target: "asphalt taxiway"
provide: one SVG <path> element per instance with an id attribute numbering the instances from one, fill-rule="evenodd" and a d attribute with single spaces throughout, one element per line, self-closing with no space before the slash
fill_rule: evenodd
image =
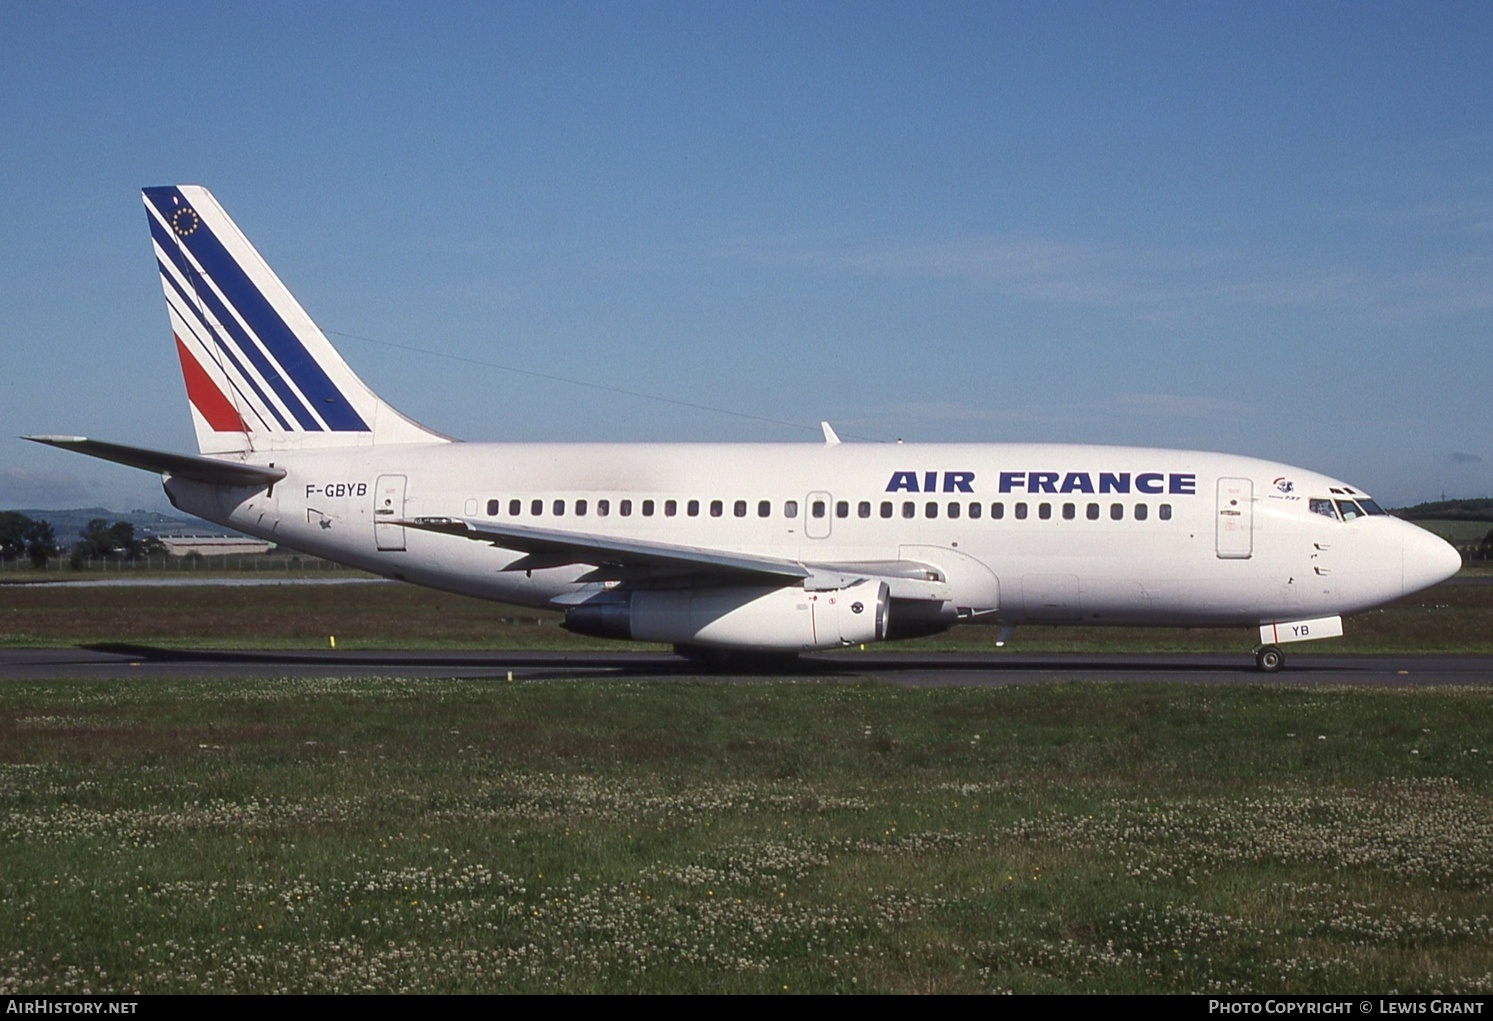
<path id="1" fill-rule="evenodd" d="M 1493 656 L 1429 654 L 1334 655 L 1289 653 L 1285 670 L 1269 676 L 1254 670 L 1252 654 L 911 653 L 876 651 L 804 655 L 792 669 L 710 675 L 719 680 L 763 680 L 771 677 L 878 680 L 905 686 L 994 686 L 1080 680 L 1222 684 L 1250 683 L 1387 686 L 1482 685 L 1493 683 Z M 699 666 L 669 653 L 629 652 L 477 651 L 473 652 L 180 650 L 130 645 L 100 645 L 78 648 L 0 649 L 0 681 L 87 680 L 155 677 L 229 680 L 246 677 L 424 677 L 493 679 L 617 678 L 666 681 L 702 677 Z"/>

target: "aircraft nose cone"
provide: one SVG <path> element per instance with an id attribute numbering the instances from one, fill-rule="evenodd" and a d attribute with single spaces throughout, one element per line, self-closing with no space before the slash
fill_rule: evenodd
<path id="1" fill-rule="evenodd" d="M 1415 526 L 1410 526 L 1412 532 L 1407 535 L 1402 550 L 1403 594 L 1408 595 L 1444 581 L 1455 575 L 1463 567 L 1460 553 L 1448 543 L 1436 536 Z"/>

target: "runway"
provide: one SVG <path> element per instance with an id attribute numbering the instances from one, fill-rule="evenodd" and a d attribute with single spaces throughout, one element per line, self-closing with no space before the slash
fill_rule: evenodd
<path id="1" fill-rule="evenodd" d="M 1258 673 L 1249 654 L 906 653 L 874 651 L 805 655 L 791 671 L 708 675 L 719 682 L 759 682 L 773 678 L 855 680 L 876 680 L 904 686 L 999 686 L 1076 680 L 1173 683 L 1397 686 L 1486 685 L 1493 683 L 1493 656 L 1429 654 L 1333 655 L 1289 654 L 1285 670 L 1271 676 Z M 0 649 L 0 682 L 161 678 L 203 678 L 227 681 L 244 677 L 396 676 L 518 680 L 587 678 L 671 681 L 702 678 L 699 667 L 668 653 L 480 651 L 476 652 L 172 650 L 143 646 L 109 645 L 78 648 Z"/>

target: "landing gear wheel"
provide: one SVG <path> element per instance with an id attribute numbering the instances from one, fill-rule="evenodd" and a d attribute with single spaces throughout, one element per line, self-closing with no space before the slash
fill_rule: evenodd
<path id="1" fill-rule="evenodd" d="M 1284 657 L 1280 648 L 1272 645 L 1267 645 L 1258 650 L 1256 657 L 1257 669 L 1264 673 L 1275 673 L 1281 669 L 1284 663 Z"/>

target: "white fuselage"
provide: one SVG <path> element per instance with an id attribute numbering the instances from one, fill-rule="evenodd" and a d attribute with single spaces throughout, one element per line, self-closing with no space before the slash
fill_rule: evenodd
<path id="1" fill-rule="evenodd" d="M 392 578 L 489 599 L 564 610 L 566 627 L 583 634 L 671 643 L 685 651 L 799 652 L 936 632 L 957 622 L 1260 626 L 1262 670 L 1280 668 L 1278 643 L 1341 635 L 1341 616 L 1379 605 L 1454 575 L 1461 559 L 1446 542 L 1386 514 L 1363 494 L 1332 478 L 1263 460 L 1191 451 L 1045 444 L 960 445 L 842 444 L 826 422 L 821 444 L 495 444 L 454 442 L 399 413 L 361 380 L 206 188 L 165 184 L 142 190 L 156 263 L 198 442 L 198 455 L 165 452 L 77 436 L 35 436 L 36 441 L 161 474 L 176 507 L 265 539 Z"/>
<path id="2" fill-rule="evenodd" d="M 1281 464 L 1223 454 L 1158 449 L 1040 444 L 963 445 L 797 444 L 507 444 L 449 443 L 291 451 L 259 458 L 288 472 L 269 492 L 168 480 L 168 491 L 181 509 L 304 552 L 426 586 L 530 606 L 572 606 L 618 582 L 598 583 L 585 563 L 508 571 L 524 554 L 490 544 L 391 524 L 418 518 L 483 519 L 709 550 L 726 550 L 811 564 L 918 562 L 939 568 L 958 618 L 1006 623 L 1245 625 L 1347 614 L 1371 608 L 1441 580 L 1457 570 L 1456 552 L 1431 534 L 1380 512 L 1348 520 L 1320 511 L 1320 502 L 1364 496 L 1338 480 Z"/>

